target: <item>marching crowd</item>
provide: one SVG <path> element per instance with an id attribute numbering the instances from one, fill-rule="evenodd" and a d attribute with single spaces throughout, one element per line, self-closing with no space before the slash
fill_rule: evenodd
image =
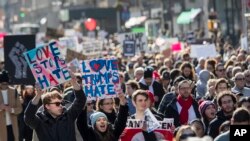
<path id="1" fill-rule="evenodd" d="M 77 140 L 92 141 L 118 141 L 122 136 L 126 136 L 125 130 L 127 119 L 132 119 L 145 120 L 145 110 L 149 108 L 158 121 L 163 120 L 165 118 L 173 118 L 174 122 L 173 133 L 175 141 L 183 141 L 188 139 L 188 137 L 201 137 L 208 136 L 217 141 L 228 141 L 230 125 L 250 125 L 250 54 L 246 51 L 240 48 L 234 49 L 231 44 L 224 43 L 224 53 L 213 58 L 191 58 L 188 46 L 183 52 L 167 57 L 160 53 L 152 54 L 149 55 L 142 51 L 139 55 L 130 59 L 124 59 L 118 56 L 119 77 L 121 86 L 121 90 L 117 90 L 117 98 L 112 98 L 98 99 L 95 101 L 87 99 L 82 88 L 82 76 L 70 69 L 71 81 L 52 88 L 46 91 L 41 90 L 40 86 L 28 85 L 10 85 L 9 73 L 4 68 L 4 63 L 0 63 L 0 126 L 1 130 L 0 135 L 0 141 L 29 141 L 33 140 L 48 141 L 73 141 Z M 143 126 L 141 135 L 137 140 L 144 141 L 153 141 L 162 140 L 153 132 L 147 132 L 145 126 Z"/>

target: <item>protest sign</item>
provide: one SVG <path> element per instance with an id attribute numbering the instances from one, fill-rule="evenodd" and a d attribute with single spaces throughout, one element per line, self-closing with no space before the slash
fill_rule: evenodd
<path id="1" fill-rule="evenodd" d="M 171 46 L 171 50 L 174 52 L 178 52 L 182 50 L 181 43 L 179 42 L 175 43 L 174 42 Z"/>
<path id="2" fill-rule="evenodd" d="M 49 87 L 58 85 L 71 79 L 67 67 L 66 62 L 62 57 L 58 47 L 58 45 L 55 41 L 50 43 L 36 48 L 24 53 L 25 58 L 36 80 L 40 85 L 41 88 L 44 89 Z"/>
<path id="3" fill-rule="evenodd" d="M 74 59 L 68 63 L 68 67 L 71 67 L 74 73 L 75 72 L 80 72 L 80 65 L 78 59 Z"/>
<path id="4" fill-rule="evenodd" d="M 203 57 L 204 58 L 212 57 L 216 57 L 217 55 L 216 49 L 214 44 L 204 44 L 206 45 L 200 44 L 202 45 L 191 45 L 191 51 L 190 56 L 193 58 L 199 58 Z"/>
<path id="5" fill-rule="evenodd" d="M 143 124 L 147 124 L 147 121 L 143 121 L 135 119 L 128 119 L 127 122 L 127 126 L 124 130 L 125 134 L 126 135 L 121 137 L 121 141 L 133 141 L 142 140 L 144 139 L 142 131 L 142 128 Z M 173 119 L 171 118 L 164 118 L 164 120 L 162 121 L 158 121 L 160 124 L 160 126 L 152 132 L 154 132 L 155 133 L 157 140 L 163 140 L 172 141 L 173 137 L 173 134 L 171 130 L 174 125 L 173 123 Z"/>
<path id="6" fill-rule="evenodd" d="M 128 57 L 133 56 L 135 56 L 135 42 L 133 41 L 124 41 L 123 46 L 123 55 Z"/>
<path id="7" fill-rule="evenodd" d="M 98 97 L 103 98 L 108 96 L 108 97 L 112 96 L 111 97 L 115 96 L 116 92 L 115 91 L 116 88 L 119 88 L 119 79 L 117 59 L 113 58 L 114 59 L 100 59 L 86 60 L 81 62 L 80 64 L 82 73 L 82 77 L 84 86 L 84 90 L 87 97 Z"/>
<path id="8" fill-rule="evenodd" d="M 102 43 L 103 45 L 102 41 L 90 39 L 89 41 L 86 41 L 82 43 L 82 53 L 86 56 L 90 56 L 97 55 L 95 56 L 101 55 L 102 51 Z"/>
<path id="9" fill-rule="evenodd" d="M 9 83 L 14 84 L 33 84 L 36 82 L 35 81 L 30 70 L 28 69 L 28 65 L 24 57 L 23 53 L 34 48 L 35 48 L 35 35 L 9 35 L 4 37 L 4 52 L 5 68 L 9 73 L 10 78 L 11 82 Z"/>
<path id="10" fill-rule="evenodd" d="M 123 41 L 134 41 L 135 43 L 136 52 L 145 51 L 147 52 L 148 48 L 147 47 L 147 39 L 145 33 L 126 33 L 122 34 L 119 34 L 118 37 L 118 41 L 124 45 L 125 42 Z"/>
<path id="11" fill-rule="evenodd" d="M 81 60 L 85 60 L 87 57 L 81 53 L 79 53 L 75 51 L 68 49 L 67 48 L 66 62 L 69 62 L 76 58 L 76 59 Z"/>
<path id="12" fill-rule="evenodd" d="M 67 54 L 68 49 L 75 50 L 77 49 L 79 45 L 78 40 L 76 36 L 71 36 L 73 37 L 65 37 L 59 38 L 58 44 L 60 49 L 61 54 L 64 56 L 68 55 Z"/>
<path id="13" fill-rule="evenodd" d="M 149 109 L 146 109 L 144 113 L 145 117 L 145 121 L 147 122 L 147 131 L 150 132 L 151 132 L 160 127 L 160 123 L 158 121 Z"/>

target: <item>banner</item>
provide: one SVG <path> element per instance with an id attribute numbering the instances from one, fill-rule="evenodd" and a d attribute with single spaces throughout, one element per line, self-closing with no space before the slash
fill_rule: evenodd
<path id="1" fill-rule="evenodd" d="M 10 78 L 11 82 L 9 83 L 14 84 L 34 84 L 35 82 L 34 78 L 32 76 L 30 69 L 28 69 L 28 65 L 23 54 L 25 52 L 34 48 L 35 48 L 35 35 L 9 35 L 4 37 L 4 52 L 5 68 L 9 73 Z"/>
<path id="2" fill-rule="evenodd" d="M 61 55 L 60 51 L 59 50 L 58 45 L 55 41 L 50 43 L 36 48 L 24 53 L 26 61 L 27 61 L 30 68 L 36 80 L 40 85 L 41 88 L 44 89 L 52 86 L 56 86 L 67 81 L 71 78 L 67 68 L 66 62 Z"/>
<path id="3" fill-rule="evenodd" d="M 145 51 L 147 52 L 148 48 L 147 47 L 147 39 L 145 33 L 125 33 L 123 34 L 119 34 L 118 37 L 118 41 L 124 45 L 125 41 L 134 41 L 135 43 L 136 52 Z"/>
<path id="4" fill-rule="evenodd" d="M 84 87 L 84 91 L 87 97 L 91 97 L 94 98 L 98 97 L 102 98 L 107 97 L 114 97 L 116 93 L 114 88 L 119 88 L 119 83 L 118 64 L 117 59 L 112 58 L 114 59 L 101 59 L 87 60 L 83 61 L 80 63 L 82 71 L 82 76 Z"/>
<path id="5" fill-rule="evenodd" d="M 132 141 L 145 140 L 142 131 L 142 127 L 145 121 L 142 121 L 134 119 L 128 119 L 127 123 L 127 127 L 124 130 L 125 135 L 121 137 L 121 141 Z M 154 130 L 153 132 L 155 133 L 157 140 L 173 141 L 173 134 L 171 130 L 174 124 L 173 123 L 173 119 L 164 118 L 164 120 L 162 121 L 157 121 L 160 123 L 160 127 L 159 128 Z"/>
<path id="6" fill-rule="evenodd" d="M 134 56 L 135 56 L 135 42 L 133 41 L 124 41 L 123 46 L 123 55 L 127 57 Z"/>

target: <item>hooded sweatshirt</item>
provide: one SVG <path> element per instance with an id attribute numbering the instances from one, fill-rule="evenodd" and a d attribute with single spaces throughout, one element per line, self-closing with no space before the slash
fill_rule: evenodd
<path id="1" fill-rule="evenodd" d="M 207 81 L 209 80 L 210 76 L 210 72 L 207 70 L 203 70 L 201 71 L 200 71 L 199 75 L 199 79 L 197 83 L 197 89 L 196 98 L 200 98 L 204 97 L 207 91 Z"/>

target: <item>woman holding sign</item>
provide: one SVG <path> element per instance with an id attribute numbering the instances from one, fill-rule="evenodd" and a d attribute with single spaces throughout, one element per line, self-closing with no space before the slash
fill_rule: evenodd
<path id="1" fill-rule="evenodd" d="M 101 112 L 97 112 L 93 113 L 90 117 L 91 122 L 91 126 L 88 125 L 87 120 L 87 116 L 86 107 L 83 111 L 79 116 L 77 120 L 77 126 L 80 133 L 84 141 L 118 141 L 118 140 L 126 125 L 128 114 L 128 109 L 127 102 L 125 96 L 122 92 L 119 92 L 118 96 L 120 100 L 120 106 L 118 115 L 113 127 L 108 121 L 108 119 L 105 114 Z"/>

